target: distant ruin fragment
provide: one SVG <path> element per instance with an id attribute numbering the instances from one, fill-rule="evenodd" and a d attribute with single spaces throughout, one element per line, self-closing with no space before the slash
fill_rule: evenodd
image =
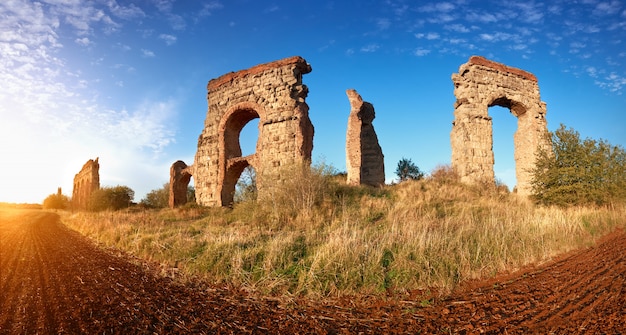
<path id="1" fill-rule="evenodd" d="M 80 172 L 75 175 L 73 184 L 72 201 L 72 207 L 79 210 L 88 209 L 88 203 L 92 193 L 100 188 L 99 173 L 99 168 L 98 157 L 94 160 L 90 159 L 83 166 Z"/>
<path id="2" fill-rule="evenodd" d="M 549 145 L 547 137 L 546 104 L 541 101 L 537 79 L 533 74 L 473 55 L 466 64 L 460 65 L 459 72 L 452 75 L 456 99 L 453 125 L 451 133 L 452 159 L 452 166 L 463 182 L 474 183 L 484 182 L 495 183 L 492 126 L 492 119 L 488 113 L 488 108 L 496 105 L 507 108 L 518 120 L 517 130 L 514 135 L 514 153 L 516 165 L 517 191 L 519 195 L 529 195 L 531 190 L 531 171 L 535 164 L 536 154 L 539 148 Z"/>
<path id="3" fill-rule="evenodd" d="M 207 206 L 228 206 L 232 204 L 237 181 L 245 167 L 252 166 L 256 172 L 258 197 L 263 198 L 266 187 L 265 180 L 271 179 L 271 183 L 281 182 L 280 172 L 282 168 L 310 161 L 313 145 L 313 137 L 314 129 L 308 115 L 309 108 L 305 101 L 309 89 L 302 82 L 303 75 L 311 72 L 311 66 L 302 58 L 297 56 L 255 66 L 246 70 L 226 74 L 209 82 L 207 88 L 208 109 L 203 130 L 198 140 L 198 147 L 193 165 L 182 169 L 183 173 L 193 176 L 196 193 L 196 200 L 199 204 Z M 239 136 L 242 129 L 250 121 L 259 117 L 259 133 L 255 153 L 242 158 Z M 176 200 L 170 200 L 170 206 L 177 206 Z M 171 188 L 176 187 L 176 183 L 170 183 Z M 173 165 L 171 175 L 176 172 Z"/>
<path id="4" fill-rule="evenodd" d="M 348 121 L 346 140 L 346 152 L 347 184 L 352 185 L 367 185 L 377 187 L 384 185 L 385 180 L 384 163 L 384 157 L 375 132 L 372 122 L 375 117 L 375 110 L 371 103 L 363 101 L 362 97 L 354 89 L 350 89 L 345 92 L 350 100 L 351 109 Z"/>
<path id="5" fill-rule="evenodd" d="M 179 160 L 173 164 L 170 169 L 170 178 L 169 203 L 169 207 L 172 208 L 180 206 L 186 204 L 187 200 L 187 193 L 188 187 L 191 177 L 191 173 L 189 173 L 187 169 L 188 167 L 183 161 Z"/>

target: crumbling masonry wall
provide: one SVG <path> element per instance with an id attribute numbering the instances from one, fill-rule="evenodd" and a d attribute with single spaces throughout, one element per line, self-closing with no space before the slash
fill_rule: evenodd
<path id="1" fill-rule="evenodd" d="M 98 157 L 94 160 L 90 159 L 83 166 L 80 172 L 75 175 L 73 184 L 72 201 L 72 207 L 75 209 L 87 209 L 90 196 L 96 190 L 100 189 L 99 172 L 99 168 Z"/>
<path id="2" fill-rule="evenodd" d="M 304 74 L 311 72 L 311 66 L 302 58 L 298 56 L 256 66 L 246 70 L 227 74 L 208 82 L 208 109 L 203 130 L 198 140 L 198 147 L 193 165 L 183 169 L 193 176 L 196 193 L 196 201 L 200 204 L 208 206 L 227 206 L 232 203 L 236 183 L 244 168 L 250 165 L 256 170 L 258 196 L 262 199 L 270 183 L 281 183 L 280 169 L 310 161 L 313 145 L 313 126 L 308 115 L 309 108 L 305 101 L 308 90 L 301 80 Z M 255 154 L 242 157 L 239 136 L 242 129 L 248 122 L 259 117 L 259 134 Z"/>
<path id="3" fill-rule="evenodd" d="M 377 187 L 384 185 L 385 180 L 384 163 L 384 157 L 375 131 L 372 123 L 375 116 L 375 111 L 372 104 L 363 100 L 356 90 L 350 89 L 345 92 L 350 100 L 351 109 L 348 121 L 346 140 L 346 155 L 347 177 L 347 184 L 352 185 L 367 185 Z"/>
<path id="4" fill-rule="evenodd" d="M 517 119 L 517 129 L 514 135 L 514 156 L 516 164 L 517 192 L 522 195 L 531 194 L 531 170 L 533 169 L 538 148 L 548 145 L 546 116 L 546 104 L 541 101 L 537 79 L 533 74 L 473 55 L 466 64 L 460 65 L 459 72 L 452 75 L 456 100 L 454 107 L 454 119 L 451 135 L 452 157 L 452 166 L 463 182 L 473 183 L 484 182 L 495 183 L 492 126 L 492 119 L 488 113 L 488 108 L 496 105 L 508 108 Z"/>

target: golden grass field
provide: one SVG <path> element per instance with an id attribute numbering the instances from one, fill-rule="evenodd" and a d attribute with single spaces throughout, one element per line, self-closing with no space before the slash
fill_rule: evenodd
<path id="1" fill-rule="evenodd" d="M 117 212 L 64 212 L 61 217 L 64 223 L 102 245 L 117 248 L 162 265 L 163 274 L 183 280 L 198 278 L 213 283 L 228 283 L 261 293 L 306 296 L 334 296 L 348 294 L 380 294 L 388 291 L 435 290 L 447 293 L 463 280 L 489 277 L 528 265 L 542 263 L 559 254 L 592 245 L 601 236 L 626 225 L 626 205 L 615 205 L 604 207 L 541 207 L 526 199 L 500 189 L 460 184 L 447 168 L 441 167 L 424 180 L 408 181 L 378 189 L 345 186 L 340 178 L 328 176 L 323 167 L 303 172 L 285 184 L 273 188 L 270 198 L 236 204 L 231 208 L 205 208 L 190 206 L 178 209 L 148 210 L 139 209 Z"/>

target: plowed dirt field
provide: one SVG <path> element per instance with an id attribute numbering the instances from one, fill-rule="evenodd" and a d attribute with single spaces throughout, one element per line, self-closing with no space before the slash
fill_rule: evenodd
<path id="1" fill-rule="evenodd" d="M 0 334 L 47 334 L 56 333 L 109 334 L 267 334 L 360 334 L 502 333 L 613 334 L 626 333 L 626 232 L 617 231 L 605 237 L 594 247 L 566 255 L 550 263 L 485 281 L 466 283 L 446 298 L 432 298 L 428 304 L 423 304 L 425 297 L 417 293 L 390 297 L 348 297 L 318 301 L 299 299 L 286 301 L 270 297 L 258 297 L 233 288 L 190 284 L 181 285 L 155 274 L 150 268 L 112 251 L 99 248 L 83 236 L 65 227 L 56 214 L 38 210 L 0 211 Z"/>

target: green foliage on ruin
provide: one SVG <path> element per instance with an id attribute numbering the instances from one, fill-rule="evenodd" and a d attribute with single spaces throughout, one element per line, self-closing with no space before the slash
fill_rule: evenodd
<path id="1" fill-rule="evenodd" d="M 626 153 L 622 147 L 613 145 L 604 140 L 581 139 L 579 133 L 571 128 L 567 129 L 563 124 L 555 132 L 550 133 L 551 147 L 539 150 L 531 184 L 533 197 L 537 203 L 548 205 L 568 206 L 573 205 L 605 205 L 626 201 Z"/>

